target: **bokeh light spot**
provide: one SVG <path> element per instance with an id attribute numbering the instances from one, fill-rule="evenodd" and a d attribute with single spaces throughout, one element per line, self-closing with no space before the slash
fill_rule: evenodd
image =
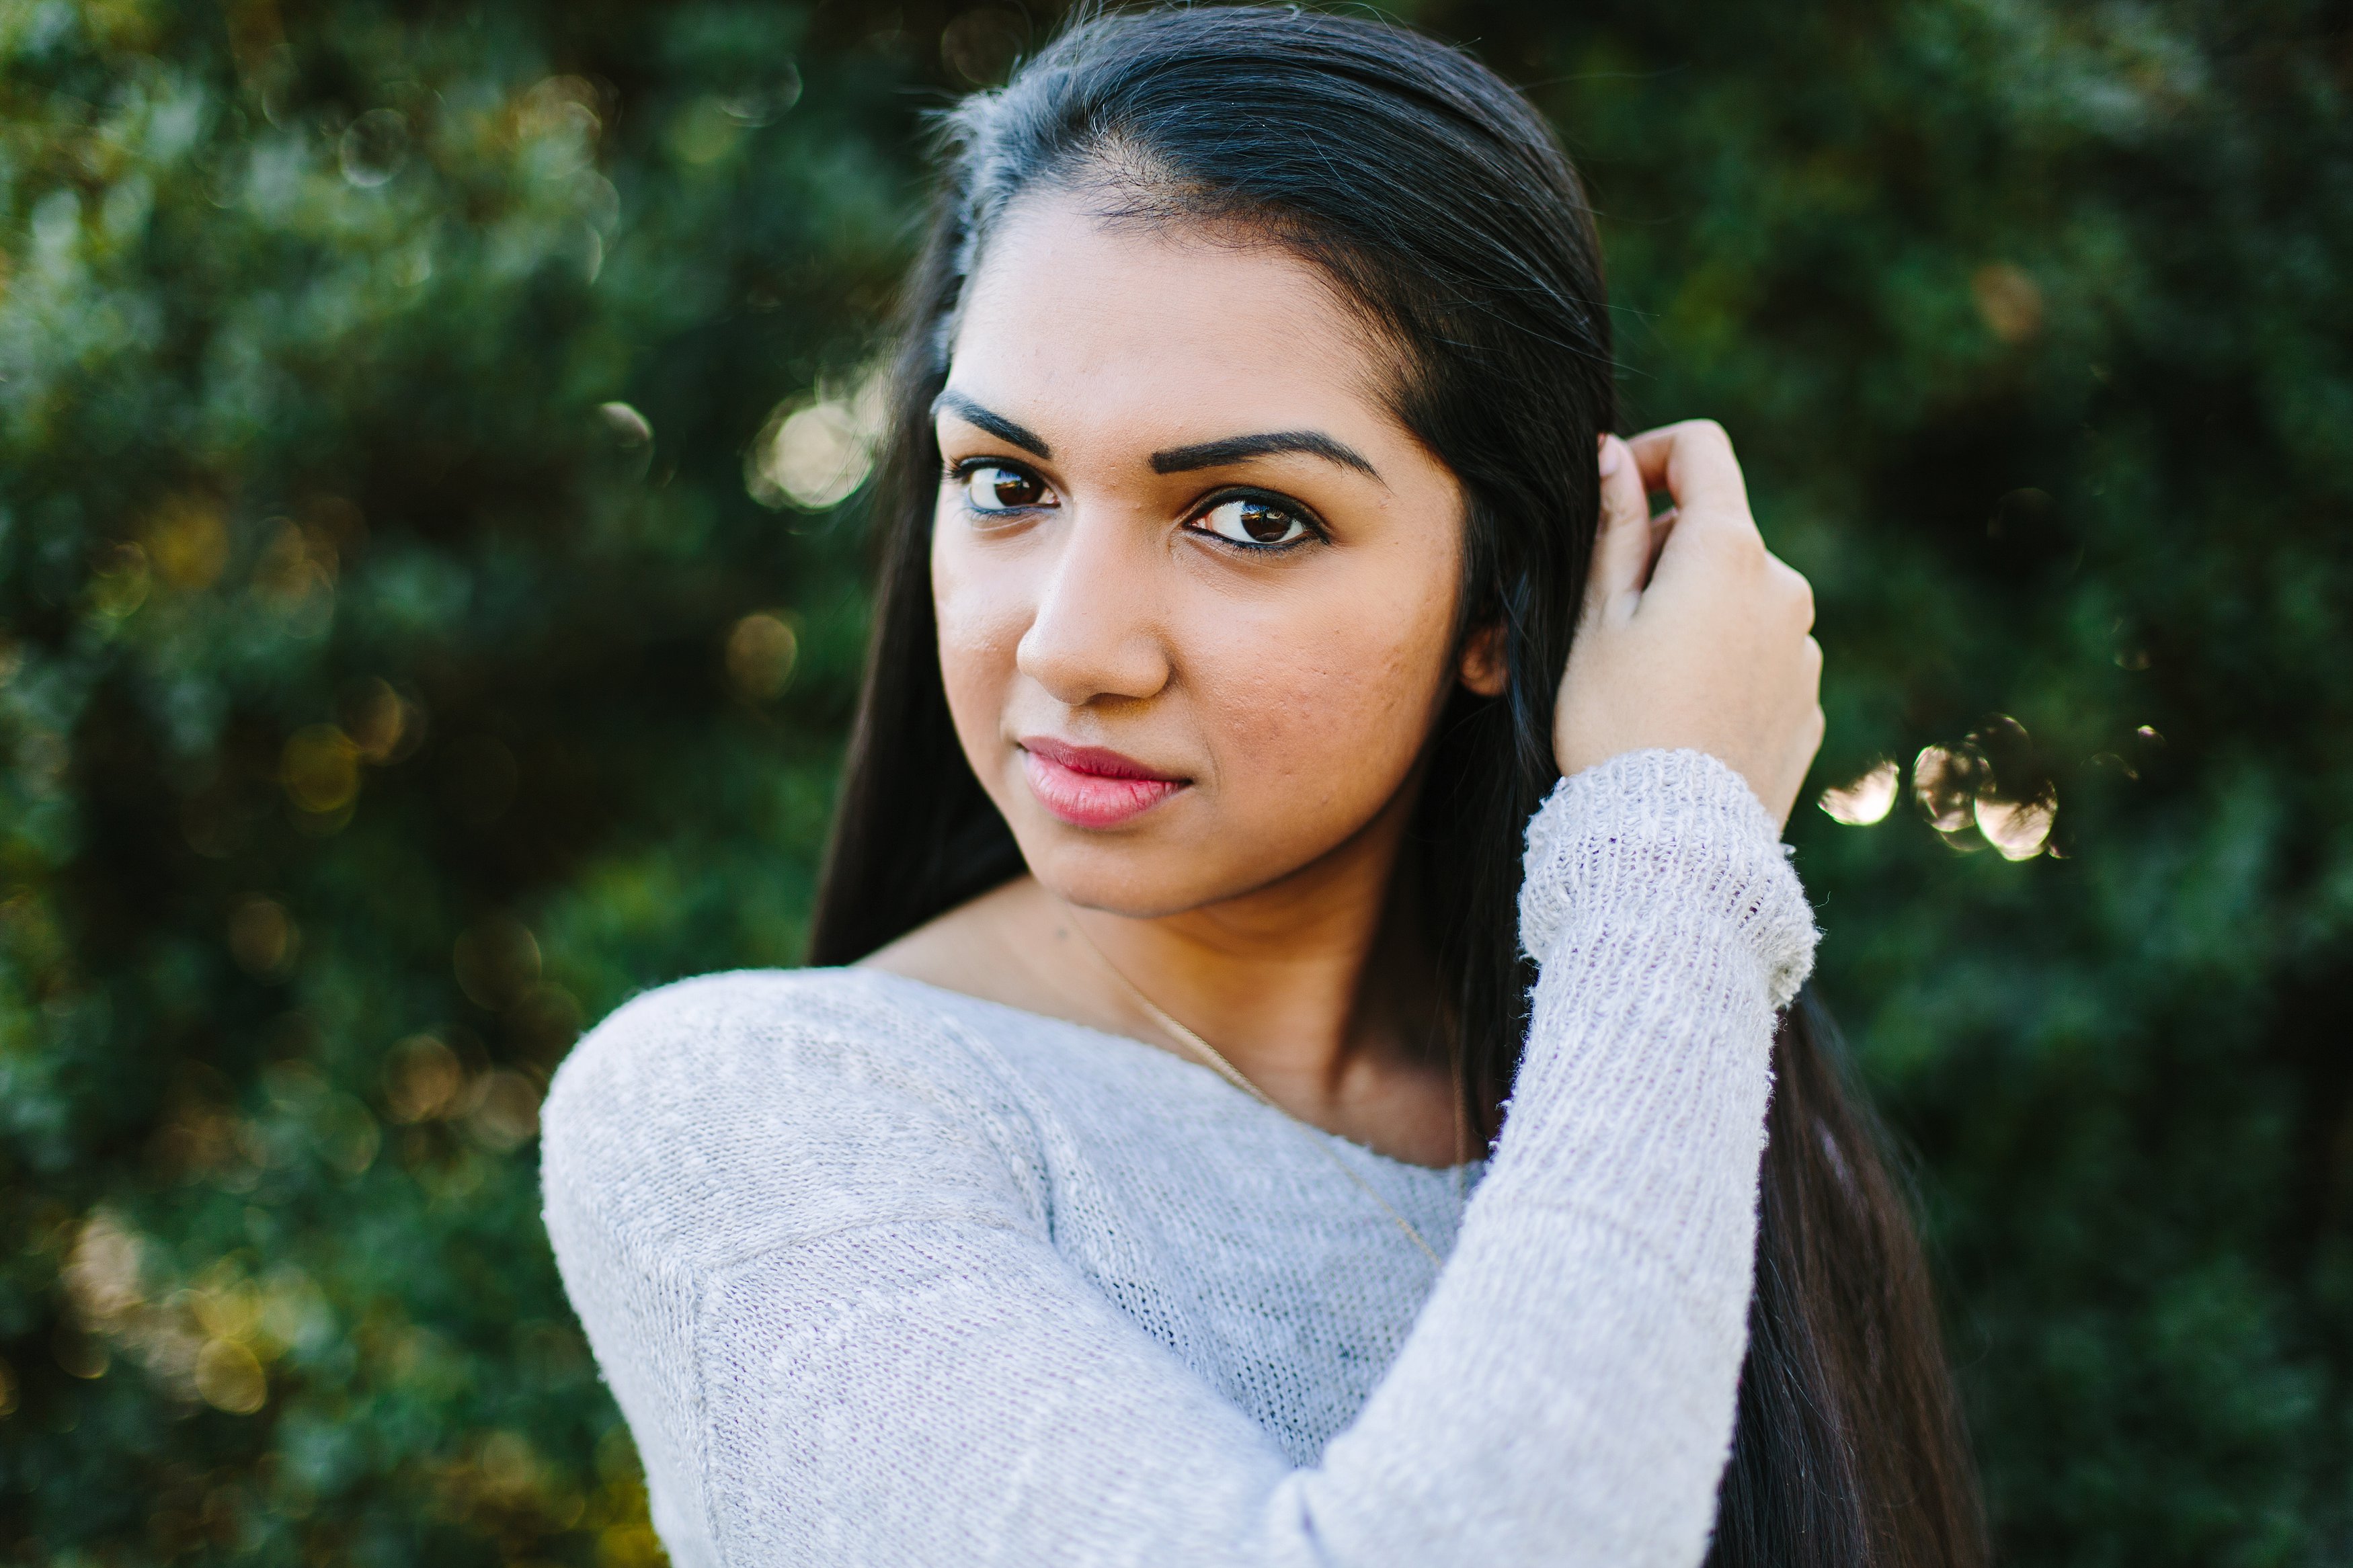
<path id="1" fill-rule="evenodd" d="M 361 750 L 339 726 L 316 724 L 301 728 L 287 740 L 281 755 L 280 780 L 290 800 L 300 810 L 315 815 L 333 814 L 353 803 L 359 790 Z"/>
<path id="2" fill-rule="evenodd" d="M 733 626 L 725 644 L 725 665 L 730 682 L 739 694 L 752 701 L 766 701 L 781 694 L 790 680 L 797 658 L 797 637 L 790 623 L 781 612 L 760 612 L 744 616 Z"/>
<path id="3" fill-rule="evenodd" d="M 338 708 L 343 728 L 363 760 L 375 765 L 400 761 L 414 753 L 425 737 L 425 711 L 421 704 L 401 693 L 382 678 L 367 678 L 346 688 Z"/>
<path id="4" fill-rule="evenodd" d="M 90 605 L 99 616 L 116 620 L 126 618 L 144 603 L 150 588 L 151 576 L 146 551 L 137 543 L 119 542 L 101 549 L 92 564 L 90 589 Z"/>
<path id="5" fill-rule="evenodd" d="M 501 1011 L 521 998 L 540 978 L 542 960 L 538 943 L 528 928 L 510 915 L 492 915 L 477 922 L 458 938 L 453 950 L 453 967 L 460 987 L 469 999 L 489 1011 Z"/>
<path id="6" fill-rule="evenodd" d="M 100 1209 L 82 1225 L 61 1276 L 68 1296 L 85 1323 L 100 1327 L 124 1315 L 143 1302 L 142 1279 L 145 1247 L 140 1237 L 112 1214 Z"/>
<path id="7" fill-rule="evenodd" d="M 1851 826 L 1873 826 L 1883 820 L 1888 815 L 1898 794 L 1899 770 L 1894 761 L 1883 759 L 1847 785 L 1825 790 L 1819 799 L 1820 808 L 1839 823 Z"/>
<path id="8" fill-rule="evenodd" d="M 811 512 L 833 507 L 852 493 L 869 476 L 883 420 L 883 382 L 879 371 L 869 375 L 850 395 L 778 405 L 750 446 L 745 458 L 745 484 L 753 499 L 773 510 L 789 505 Z"/>
<path id="9" fill-rule="evenodd" d="M 69 1324 L 60 1324 L 52 1337 L 52 1354 L 59 1368 L 71 1376 L 87 1381 L 103 1377 L 111 1366 L 111 1353 L 102 1341 Z"/>
<path id="10" fill-rule="evenodd" d="M 374 1116 L 355 1098 L 339 1092 L 331 1092 L 311 1116 L 311 1131 L 313 1143 L 323 1161 L 346 1176 L 358 1176 L 370 1168 L 381 1149 L 382 1134 Z"/>
<path id="11" fill-rule="evenodd" d="M 255 563 L 251 581 L 254 591 L 289 620 L 290 629 L 299 637 L 311 637 L 323 634 L 332 616 L 334 590 L 340 569 L 340 551 L 325 528 L 307 527 L 290 519 L 277 519 Z"/>
<path id="12" fill-rule="evenodd" d="M 239 901 L 230 914 L 227 939 L 230 953 L 241 968 L 258 977 L 276 979 L 290 973 L 301 948 L 300 930 L 280 902 L 258 894 Z"/>
<path id="13" fill-rule="evenodd" d="M 543 79 L 526 90 L 514 103 L 512 125 L 518 138 L 528 141 L 553 141 L 584 148 L 594 142 L 602 131 L 602 118 L 596 108 L 602 97 L 595 83 L 576 75 L 562 75 Z"/>
<path id="14" fill-rule="evenodd" d="M 1971 802 L 1984 765 L 1970 749 L 1929 745 L 1918 752 L 1912 768 L 1914 798 L 1924 816 L 1940 832 L 1950 835 L 1963 833 L 1972 823 Z"/>
<path id="15" fill-rule="evenodd" d="M 651 446 L 654 437 L 649 421 L 637 409 L 626 402 L 611 401 L 599 405 L 598 413 L 607 433 L 617 446 L 625 449 L 634 449 Z"/>
<path id="16" fill-rule="evenodd" d="M 2036 337 L 2042 328 L 2044 314 L 2042 289 L 2023 271 L 2013 265 L 1999 263 L 1981 267 L 1971 278 L 1971 290 L 1979 316 L 1995 337 L 2007 345 L 2018 345 Z"/>
<path id="17" fill-rule="evenodd" d="M 720 100 L 721 110 L 736 122 L 750 128 L 765 127 L 797 104 L 805 85 L 796 63 L 786 59 L 778 67 L 773 81 L 766 87 L 738 93 Z"/>
<path id="18" fill-rule="evenodd" d="M 218 503 L 202 495 L 178 494 L 164 499 L 149 516 L 141 530 L 142 543 L 155 570 L 169 586 L 183 592 L 201 591 L 217 580 L 227 563 L 229 543 L 227 530 Z"/>
<path id="19" fill-rule="evenodd" d="M 408 149 L 408 132 L 406 119 L 395 110 L 380 108 L 360 115 L 343 132 L 337 143 L 338 162 L 344 179 L 363 190 L 381 185 L 393 177 L 406 161 Z"/>
<path id="20" fill-rule="evenodd" d="M 388 1055 L 384 1072 L 384 1089 L 386 1108 L 396 1123 L 414 1123 L 446 1115 L 457 1106 L 464 1083 L 464 1071 L 455 1053 L 440 1039 L 431 1035 L 415 1035 L 399 1041 Z"/>
<path id="21" fill-rule="evenodd" d="M 943 63 L 965 83 L 978 88 L 1001 86 L 1028 46 L 1029 27 L 1022 16 L 1011 10 L 985 5 L 958 15 L 943 29 L 940 47 Z"/>
<path id="22" fill-rule="evenodd" d="M 521 1073 L 501 1069 L 486 1074 L 479 1087 L 476 1102 L 467 1118 L 466 1128 L 481 1144 L 501 1152 L 511 1151 L 538 1134 L 541 1094 L 537 1085 Z"/>
<path id="23" fill-rule="evenodd" d="M 259 1363 L 250 1350 L 237 1341 L 215 1338 L 206 1342 L 197 1354 L 195 1368 L 195 1389 L 208 1405 L 229 1414 L 248 1415 L 259 1410 L 267 1400 L 267 1380 Z"/>
<path id="24" fill-rule="evenodd" d="M 729 100 L 707 94 L 688 104 L 671 121 L 667 139 L 670 152 L 680 160 L 691 165 L 702 166 L 717 163 L 733 151 L 747 131 L 745 122 L 728 112 Z"/>
<path id="25" fill-rule="evenodd" d="M 1979 831 L 2005 859 L 2020 862 L 2043 853 L 2055 818 L 2055 800 L 2047 798 L 2016 802 L 2001 801 L 1980 795 L 1973 805 L 1973 816 Z"/>

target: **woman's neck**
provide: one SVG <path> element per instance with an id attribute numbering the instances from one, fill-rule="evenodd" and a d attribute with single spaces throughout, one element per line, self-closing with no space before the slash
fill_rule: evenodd
<path id="1" fill-rule="evenodd" d="M 865 960 L 866 964 L 990 1000 L 1145 1039 L 1192 1060 L 1193 1049 L 1161 1027 L 1127 991 L 1129 985 L 1205 1039 L 1289 1114 L 1416 1164 L 1447 1165 L 1468 1156 L 1451 1071 L 1435 1047 L 1441 1018 L 1423 943 L 1396 881 L 1406 813 L 1403 801 L 1333 851 L 1280 880 L 1229 899 L 1166 916 L 1137 917 L 1071 907 L 1026 875 L 938 919 Z"/>

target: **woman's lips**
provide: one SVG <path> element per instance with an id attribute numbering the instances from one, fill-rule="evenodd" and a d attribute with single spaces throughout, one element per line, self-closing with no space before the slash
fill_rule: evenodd
<path id="1" fill-rule="evenodd" d="M 1118 752 L 1101 748 L 1071 744 L 1043 735 L 1022 739 L 1024 770 L 1034 796 L 1048 810 L 1066 823 L 1085 827 L 1109 827 L 1128 821 L 1187 786 L 1188 781 L 1160 773 Z"/>

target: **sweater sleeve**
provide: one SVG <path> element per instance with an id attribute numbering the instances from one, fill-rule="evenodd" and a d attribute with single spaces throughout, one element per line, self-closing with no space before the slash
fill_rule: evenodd
<path id="1" fill-rule="evenodd" d="M 645 1458 L 656 1524 L 680 1568 L 778 1563 L 1696 1564 L 1704 1554 L 1732 1423 L 1749 1288 L 1770 1029 L 1810 959 L 1811 919 L 1766 813 L 1734 773 L 1696 752 L 1627 755 L 1564 783 L 1531 826 L 1522 934 L 1541 965 L 1530 1036 L 1503 1134 L 1430 1300 L 1380 1386 L 1313 1468 L 1294 1468 L 1254 1424 L 1124 1316 L 1057 1253 L 1034 1130 L 952 1026 L 930 1015 L 777 999 L 791 976 L 720 976 L 643 997 L 595 1031 L 560 1074 L 546 1108 L 546 1216 L 565 1282 Z"/>

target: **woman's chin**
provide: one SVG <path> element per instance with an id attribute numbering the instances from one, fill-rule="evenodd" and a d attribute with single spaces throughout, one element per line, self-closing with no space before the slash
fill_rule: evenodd
<path id="1" fill-rule="evenodd" d="M 1180 837 L 1133 831 L 1111 834 L 1071 826 L 1040 812 L 1017 828 L 1016 838 L 1033 879 L 1050 894 L 1069 905 L 1140 920 L 1176 915 L 1247 892 L 1262 880 L 1220 863 L 1224 857 L 1205 854 L 1199 845 Z"/>

